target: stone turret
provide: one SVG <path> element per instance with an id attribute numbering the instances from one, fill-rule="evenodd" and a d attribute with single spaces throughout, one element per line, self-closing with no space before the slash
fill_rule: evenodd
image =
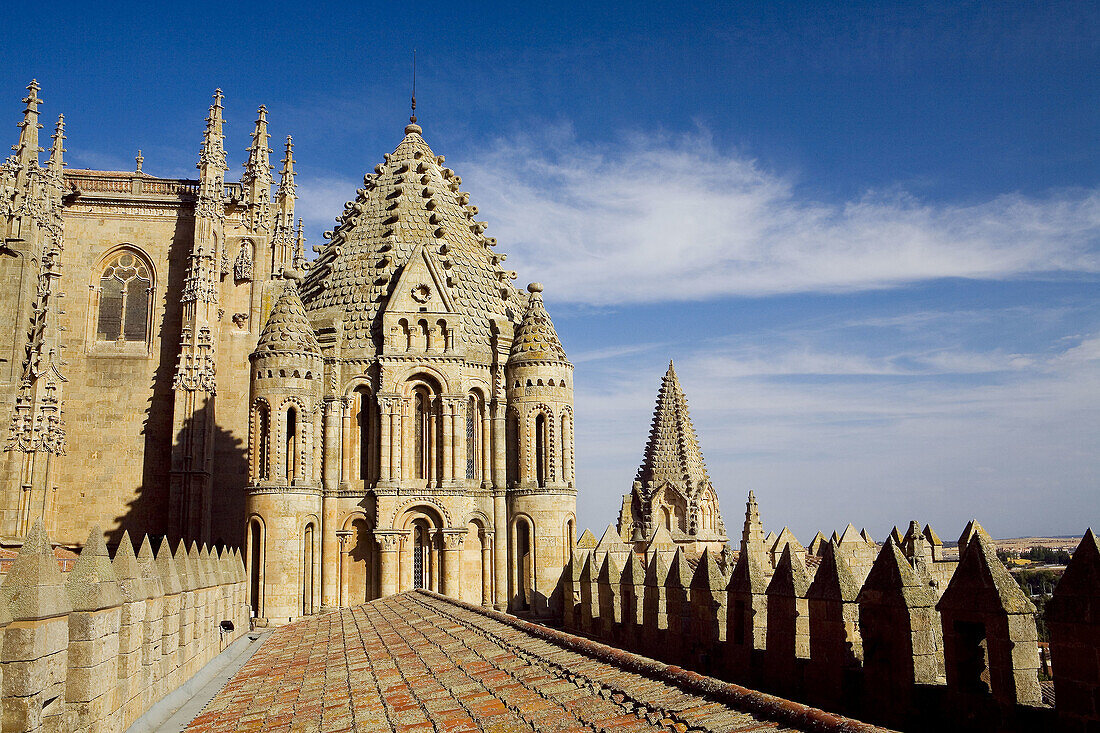
<path id="1" fill-rule="evenodd" d="M 572 417 L 573 395 L 573 366 L 568 360 L 542 300 L 543 285 L 532 282 L 528 287 L 528 303 L 512 343 L 507 369 L 509 411 L 513 424 L 515 444 L 518 448 L 516 472 L 513 483 L 522 489 L 573 486 L 573 424 Z"/>
<path id="2" fill-rule="evenodd" d="M 251 356 L 250 423 L 250 484 L 247 506 L 251 532 L 257 532 L 261 543 L 282 549 L 267 555 L 262 577 L 253 577 L 252 588 L 262 584 L 263 612 L 266 617 L 281 620 L 313 613 L 319 604 L 311 589 L 318 588 L 320 530 L 308 517 L 316 517 L 321 509 L 321 402 L 323 391 L 323 362 L 317 338 L 307 318 L 299 296 L 295 276 L 292 271 L 270 314 Z M 299 593 L 299 577 L 305 578 L 306 589 Z"/>

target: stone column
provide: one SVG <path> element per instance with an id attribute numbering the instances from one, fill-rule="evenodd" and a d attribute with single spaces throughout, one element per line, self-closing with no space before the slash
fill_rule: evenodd
<path id="1" fill-rule="evenodd" d="M 347 566 L 348 556 L 347 542 L 352 533 L 352 530 L 342 530 L 336 530 L 336 534 L 339 545 L 339 556 L 338 567 L 339 573 L 338 584 L 339 588 L 338 603 L 339 607 L 343 608 L 348 606 L 347 598 L 348 594 L 348 570 Z"/>
<path id="2" fill-rule="evenodd" d="M 442 401 L 440 413 L 442 422 L 442 480 L 445 485 L 453 482 L 455 478 L 454 464 L 455 460 L 455 452 L 454 415 L 455 407 L 454 400 L 449 398 Z"/>
<path id="3" fill-rule="evenodd" d="M 404 442 L 402 407 L 402 401 L 398 400 L 393 404 L 391 414 L 391 429 L 390 433 L 391 441 L 390 447 L 391 461 L 391 481 L 399 483 L 402 479 L 402 453 Z"/>
<path id="4" fill-rule="evenodd" d="M 350 444 L 352 433 L 350 408 L 348 401 L 342 399 L 340 420 L 342 427 L 339 438 L 332 445 L 341 445 L 340 457 L 337 458 L 341 474 L 339 481 L 350 482 L 352 474 L 351 457 L 352 452 Z"/>
<path id="5" fill-rule="evenodd" d="M 391 442 L 393 435 L 391 427 L 393 404 L 391 400 L 379 398 L 379 414 L 380 436 L 379 448 L 380 466 L 379 477 L 380 481 L 389 481 L 393 478 L 391 470 Z"/>
<path id="6" fill-rule="evenodd" d="M 384 597 L 396 594 L 398 590 L 398 575 L 399 571 L 397 559 L 397 547 L 403 533 L 395 530 L 376 530 L 372 533 L 379 544 L 380 558 L 380 596 Z"/>
<path id="7" fill-rule="evenodd" d="M 451 430 L 452 436 L 452 459 L 453 465 L 452 474 L 455 482 L 462 482 L 466 480 L 467 472 L 466 428 L 465 430 L 467 404 L 465 399 L 456 399 L 452 404 L 452 413 L 451 418 L 452 426 Z"/>
<path id="8" fill-rule="evenodd" d="M 334 455 L 336 447 L 339 443 L 341 413 L 347 413 L 347 399 L 327 396 L 323 402 L 324 412 L 324 447 L 322 483 L 323 489 L 321 526 L 321 612 L 337 608 L 339 603 L 338 572 L 338 554 L 336 533 L 338 526 L 337 492 L 339 488 L 339 467 L 338 456 Z"/>
<path id="9" fill-rule="evenodd" d="M 508 524 L 506 491 L 507 487 L 506 465 L 506 439 L 505 404 L 501 399 L 493 403 L 492 433 L 491 437 L 493 470 L 492 474 L 494 501 L 494 608 L 502 612 L 507 610 L 508 588 L 507 555 L 508 551 L 507 528 Z"/>
<path id="10" fill-rule="evenodd" d="M 480 461 L 482 485 L 487 487 L 492 485 L 492 453 L 491 446 L 492 424 L 489 416 L 487 407 L 483 406 L 483 413 L 481 421 L 481 430 L 480 453 L 476 459 Z"/>
<path id="11" fill-rule="evenodd" d="M 460 584 L 461 578 L 462 547 L 467 531 L 462 529 L 441 529 L 443 545 L 442 582 L 441 593 L 454 598 L 459 598 L 461 594 Z"/>
<path id="12" fill-rule="evenodd" d="M 429 487 L 438 486 L 439 479 L 438 466 L 442 431 L 440 427 L 440 416 L 442 412 L 441 398 L 435 398 L 429 413 L 429 426 L 428 430 L 430 437 L 428 444 L 428 469 L 427 474 Z"/>
<path id="13" fill-rule="evenodd" d="M 489 533 L 488 529 L 483 529 L 481 533 L 482 551 L 482 576 L 481 605 L 489 608 L 492 604 L 492 579 L 493 575 L 492 556 L 492 544 L 493 536 Z"/>

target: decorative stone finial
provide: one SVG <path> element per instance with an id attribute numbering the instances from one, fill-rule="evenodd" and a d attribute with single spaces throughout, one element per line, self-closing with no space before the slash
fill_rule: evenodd
<path id="1" fill-rule="evenodd" d="M 140 148 L 135 159 L 135 173 L 141 174 L 144 160 L 141 149 Z"/>
<path id="2" fill-rule="evenodd" d="M 544 289 L 542 283 L 536 282 L 532 282 L 526 287 L 530 293 L 541 293 Z"/>

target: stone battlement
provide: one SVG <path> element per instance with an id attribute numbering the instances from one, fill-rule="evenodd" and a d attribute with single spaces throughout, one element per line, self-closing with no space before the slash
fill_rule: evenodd
<path id="1" fill-rule="evenodd" d="M 1084 730 L 1100 718 L 1095 703 L 1100 685 L 1095 665 L 1099 647 L 1100 582 L 1100 558 L 1092 531 L 1087 532 L 1048 608 L 1057 709 L 1044 704 L 1038 676 L 1039 660 L 1035 608 L 998 559 L 990 536 L 975 522 L 968 526 L 959 562 L 942 587 L 926 562 L 888 537 L 864 579 L 857 580 L 842 547 L 833 540 L 824 545 L 817 573 L 810 577 L 800 556 L 786 549 L 769 578 L 757 554 L 742 552 L 728 576 L 714 554 L 705 551 L 697 563 L 689 563 L 682 548 L 633 551 L 632 547 L 576 549 L 563 576 L 565 629 L 669 663 L 877 723 L 916 731 L 934 725 L 985 730 L 1048 729 L 1058 721 L 1064 730 Z"/>
<path id="2" fill-rule="evenodd" d="M 71 572 L 63 574 L 41 521 L 33 526 L 0 588 L 0 685 L 3 709 L 2 732 L 27 733 L 34 731 L 124 731 L 155 702 L 176 688 L 247 630 L 249 618 L 244 568 L 238 553 L 223 550 L 220 554 L 194 543 L 188 551 L 181 541 L 174 554 L 165 540 L 155 554 L 147 535 L 136 554 L 127 533 L 111 559 L 99 527 L 93 529 Z"/>

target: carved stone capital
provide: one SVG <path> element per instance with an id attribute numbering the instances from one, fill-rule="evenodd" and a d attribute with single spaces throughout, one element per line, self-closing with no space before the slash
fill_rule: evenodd
<path id="1" fill-rule="evenodd" d="M 378 543 L 382 552 L 389 552 L 396 551 L 401 540 L 409 532 L 401 530 L 374 530 L 373 535 L 375 539 Z"/>
<path id="2" fill-rule="evenodd" d="M 460 550 L 462 547 L 468 531 L 464 529 L 444 529 L 440 531 L 443 544 L 445 550 L 449 551 Z"/>

